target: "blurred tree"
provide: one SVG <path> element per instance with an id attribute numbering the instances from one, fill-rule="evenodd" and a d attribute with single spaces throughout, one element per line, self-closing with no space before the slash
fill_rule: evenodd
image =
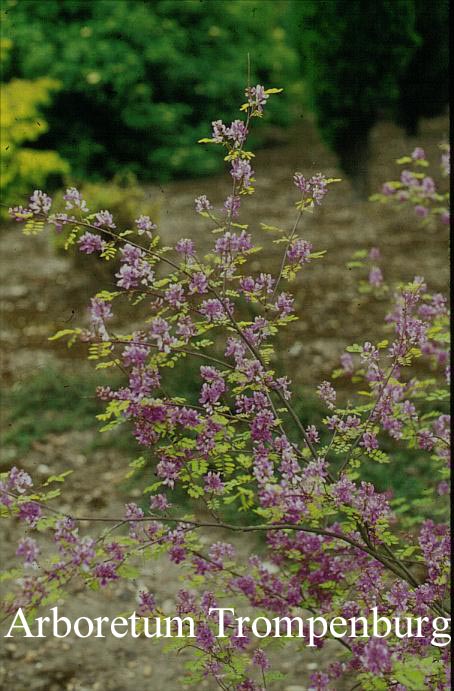
<path id="1" fill-rule="evenodd" d="M 311 100 L 323 138 L 338 155 L 343 170 L 350 176 L 357 191 L 363 196 L 367 191 L 368 138 L 370 130 L 381 115 L 392 112 L 399 99 L 399 81 L 404 75 L 417 45 L 414 0 L 332 0 L 292 0 L 291 11 L 295 18 L 295 25 L 299 30 L 297 41 L 305 65 Z"/>
<path id="2" fill-rule="evenodd" d="M 171 176 L 212 173 L 220 164 L 212 148 L 197 146 L 197 139 L 207 135 L 210 121 L 217 118 L 221 109 L 229 117 L 239 117 L 236 107 L 247 78 L 247 54 L 251 53 L 252 79 L 273 86 L 286 86 L 296 79 L 297 59 L 279 23 L 280 14 L 287 9 L 287 2 L 263 2 L 259 0 L 158 0 L 143 2 L 136 0 L 29 0 L 22 2 L 6 0 L 7 18 L 5 31 L 13 38 L 15 51 L 10 75 L 29 79 L 44 75 L 60 80 L 62 88 L 47 113 L 50 128 L 41 145 L 55 147 L 71 164 L 75 174 L 80 177 L 110 176 L 127 168 L 143 178 L 163 180 Z M 289 96 L 270 106 L 271 120 L 281 124 L 289 121 Z"/>
<path id="3" fill-rule="evenodd" d="M 414 136 L 418 133 L 418 124 L 421 117 L 432 117 L 441 114 L 445 109 L 449 101 L 449 5 L 448 0 L 434 0 L 429 3 L 425 0 L 415 0 L 416 18 L 416 30 L 420 38 L 419 45 L 412 58 L 405 73 L 399 81 L 398 121 L 406 130 L 407 134 Z"/>

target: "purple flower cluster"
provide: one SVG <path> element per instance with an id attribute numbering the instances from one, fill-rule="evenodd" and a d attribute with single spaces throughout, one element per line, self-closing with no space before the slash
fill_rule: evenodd
<path id="1" fill-rule="evenodd" d="M 438 218 L 444 224 L 449 224 L 450 215 L 449 208 L 449 192 L 442 192 L 437 186 L 433 178 L 420 172 L 421 166 L 429 166 L 424 150 L 417 146 L 409 157 L 405 157 L 400 163 L 404 162 L 413 164 L 413 169 L 402 169 L 399 180 L 385 183 L 382 188 L 383 198 L 378 200 L 390 202 L 395 201 L 401 204 L 407 204 L 411 205 L 416 216 L 422 219 Z M 450 149 L 447 145 L 442 153 L 441 162 L 442 171 L 444 175 L 449 175 Z"/>
<path id="2" fill-rule="evenodd" d="M 369 277 L 369 284 L 376 288 L 380 287 L 383 283 L 383 275 L 381 270 L 378 266 L 374 266 L 370 268 Z"/>
<path id="3" fill-rule="evenodd" d="M 156 230 L 157 226 L 151 220 L 149 216 L 145 215 L 140 215 L 135 221 L 137 229 L 138 234 L 141 235 L 145 234 L 150 238 L 153 230 Z"/>
<path id="4" fill-rule="evenodd" d="M 224 210 L 227 215 L 231 218 L 236 218 L 239 216 L 240 206 L 240 198 L 237 196 L 229 195 L 224 203 Z"/>
<path id="5" fill-rule="evenodd" d="M 325 404 L 329 409 L 334 409 L 336 400 L 336 393 L 334 389 L 330 383 L 324 380 L 317 388 L 318 395 Z"/>
<path id="6" fill-rule="evenodd" d="M 197 213 L 207 212 L 213 208 L 212 204 L 211 203 L 206 196 L 207 195 L 201 195 L 195 199 L 195 209 Z"/>
<path id="7" fill-rule="evenodd" d="M 121 266 L 119 271 L 116 275 L 117 280 L 117 285 L 121 288 L 128 290 L 132 288 L 136 288 L 140 285 L 146 285 L 151 284 L 154 278 L 154 273 L 149 263 L 146 258 L 144 251 L 137 247 L 130 244 L 126 244 L 121 251 Z"/>
<path id="8" fill-rule="evenodd" d="M 86 254 L 91 254 L 97 252 L 102 252 L 106 246 L 106 242 L 98 235 L 90 232 L 86 232 L 78 239 L 78 243 L 80 251 Z"/>
<path id="9" fill-rule="evenodd" d="M 232 163 L 231 170 L 231 175 L 237 183 L 239 183 L 243 190 L 250 190 L 252 186 L 252 181 L 254 173 L 248 160 L 241 158 L 235 158 Z"/>
<path id="10" fill-rule="evenodd" d="M 33 485 L 30 475 L 24 471 L 14 466 L 9 472 L 4 479 L 0 480 L 0 502 L 5 506 L 10 506 L 13 504 L 13 500 L 10 495 L 12 494 L 17 495 L 25 494 Z"/>
<path id="11" fill-rule="evenodd" d="M 289 316 L 294 310 L 294 298 L 289 294 L 283 291 L 278 297 L 276 301 L 275 305 L 281 317 Z"/>
<path id="12" fill-rule="evenodd" d="M 63 198 L 66 202 L 65 207 L 66 210 L 78 209 L 85 214 L 89 212 L 86 202 L 83 198 L 80 192 L 74 187 L 69 187 L 71 188 L 67 188 Z"/>
<path id="13" fill-rule="evenodd" d="M 251 296 L 258 298 L 272 294 L 275 284 L 275 279 L 269 274 L 262 273 L 255 279 L 250 276 L 240 279 L 240 288 L 244 293 L 247 300 L 250 300 Z M 286 300 L 281 298 L 281 303 Z"/>
<path id="14" fill-rule="evenodd" d="M 180 254 L 184 255 L 186 261 L 195 254 L 194 242 L 190 239 L 180 239 L 175 246 L 176 251 Z"/>
<path id="15" fill-rule="evenodd" d="M 29 537 L 25 537 L 20 540 L 18 547 L 16 551 L 16 555 L 24 559 L 24 564 L 32 567 L 33 568 L 38 568 L 37 559 L 40 553 L 39 547 L 34 539 Z"/>
<path id="16" fill-rule="evenodd" d="M 39 190 L 35 190 L 33 194 L 30 198 L 29 205 L 29 209 L 35 214 L 47 214 L 51 207 L 52 203 L 52 199 L 45 193 Z"/>
<path id="17" fill-rule="evenodd" d="M 310 261 L 310 254 L 312 250 L 312 244 L 309 242 L 301 239 L 297 239 L 292 242 L 289 247 L 287 251 L 287 257 L 288 261 L 292 264 L 298 264 L 302 265 Z"/>
<path id="18" fill-rule="evenodd" d="M 200 369 L 201 376 L 203 381 L 199 402 L 210 411 L 219 401 L 222 395 L 226 390 L 226 386 L 223 378 L 220 372 L 213 367 L 203 366 Z"/>
<path id="19" fill-rule="evenodd" d="M 93 225 L 100 228 L 115 229 L 116 227 L 115 223 L 113 222 L 113 218 L 111 213 L 107 210 L 103 210 L 96 213 L 95 218 Z"/>
<path id="20" fill-rule="evenodd" d="M 200 313 L 205 316 L 208 322 L 217 322 L 226 318 L 228 313 L 232 314 L 233 307 L 228 299 L 223 302 L 217 298 L 205 300 L 203 301 L 200 308 Z"/>
<path id="21" fill-rule="evenodd" d="M 214 142 L 219 143 L 231 142 L 231 145 L 236 148 L 241 146 L 245 141 L 248 135 L 248 131 L 244 122 L 237 119 L 231 123 L 230 127 L 228 127 L 220 120 L 212 122 L 212 137 Z"/>
<path id="22" fill-rule="evenodd" d="M 95 297 L 90 300 L 90 319 L 96 336 L 98 334 L 102 341 L 109 341 L 109 335 L 105 326 L 105 322 L 113 317 L 111 304 Z"/>
<path id="23" fill-rule="evenodd" d="M 293 179 L 294 183 L 301 193 L 303 199 L 310 201 L 317 205 L 320 205 L 328 190 L 326 177 L 320 173 L 309 178 L 305 178 L 300 172 L 295 172 Z"/>
<path id="24" fill-rule="evenodd" d="M 267 100 L 268 100 L 269 96 L 266 92 L 265 88 L 261 85 L 257 85 L 254 87 L 250 87 L 246 88 L 245 93 L 250 108 L 259 113 L 262 113 Z"/>

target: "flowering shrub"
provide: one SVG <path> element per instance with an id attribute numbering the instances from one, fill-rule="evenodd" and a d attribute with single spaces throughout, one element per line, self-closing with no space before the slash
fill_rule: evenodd
<path id="1" fill-rule="evenodd" d="M 290 379 L 273 368 L 276 338 L 295 321 L 291 284 L 307 264 L 323 257 L 298 231 L 302 217 L 322 204 L 334 179 L 294 173 L 296 219 L 290 230 L 261 223 L 261 234 L 283 249 L 277 273 L 249 273 L 249 258 L 261 252 L 247 226 L 238 222 L 242 206 L 254 191 L 253 154 L 245 148 L 252 123 L 263 116 L 269 97 L 279 89 L 247 88 L 242 120 L 213 122 L 212 136 L 204 142 L 221 147 L 230 167 L 231 189 L 222 208 L 216 210 L 204 194 L 195 200 L 195 209 L 214 231 L 212 250 L 203 258 L 191 237 L 181 238 L 173 248 L 162 247 L 153 220 L 142 214 L 132 228 L 121 230 L 109 210 L 91 211 L 76 188 L 66 190 L 64 210 L 54 209 L 47 193 L 35 190 L 28 207 L 11 208 L 12 217 L 25 224 L 25 233 L 36 232 L 46 223 L 67 234 L 67 245 L 76 244 L 82 253 L 120 258 L 115 290 L 102 290 L 91 299 L 89 327 L 62 330 L 53 337 L 84 341 L 97 368 L 119 368 L 125 376 L 121 388 L 101 387 L 97 394 L 107 405 L 100 417 L 106 430 L 127 424 L 145 451 L 131 463 L 130 475 L 151 466 L 157 480 L 145 489 L 147 508 L 128 502 L 122 516 L 84 516 L 63 513 L 48 503 L 59 494 L 50 487 L 65 476 L 51 477 L 43 487 L 35 487 L 28 473 L 16 467 L 2 477 L 0 489 L 4 516 L 16 516 L 28 531 L 16 549 L 25 569 L 3 605 L 8 616 L 21 607 L 30 613 L 58 599 L 76 575 L 92 588 L 105 587 L 121 578 L 136 578 L 138 558 L 151 559 L 164 553 L 185 572 L 187 586 L 178 593 L 177 612 L 196 621 L 195 657 L 190 672 L 194 684 L 209 676 L 223 689 L 259 690 L 276 678 L 264 648 L 274 644 L 272 636 L 253 647 L 250 627 L 239 632 L 232 618 L 224 617 L 226 638 L 216 638 L 217 620 L 209 611 L 242 599 L 260 616 L 295 617 L 308 612 L 326 617 L 422 617 L 419 634 L 404 638 L 397 629 L 385 638 L 379 631 L 370 638 L 338 637 L 345 655 L 311 678 L 311 690 L 337 689 L 342 676 L 355 676 L 357 687 L 365 689 L 448 689 L 446 648 L 433 641 L 430 619 L 448 616 L 449 544 L 443 497 L 448 492 L 449 417 L 445 412 L 448 376 L 448 312 L 445 297 L 430 293 L 421 275 L 408 284 L 394 287 L 381 342 L 354 344 L 342 355 L 336 377 L 345 376 L 359 391 L 345 402 L 328 380 L 316 389 L 326 409 L 323 429 L 304 425 L 295 411 Z M 419 503 L 420 518 L 363 478 L 372 464 L 389 464 L 390 473 L 402 472 L 382 447 L 384 440 L 426 453 L 435 480 Z M 190 357 L 201 361 L 197 403 L 166 395 L 166 381 Z M 214 527 L 235 533 L 259 532 L 264 538 L 263 549 L 244 562 L 231 543 L 209 535 Z M 149 316 L 133 333 L 120 333 L 114 328 L 116 302 L 146 303 Z M 140 591 L 136 611 L 145 618 L 161 615 L 156 593 Z M 377 248 L 369 252 L 369 285 L 380 290 L 384 284 Z M 41 557 L 41 533 L 49 533 L 55 545 L 55 555 Z M 178 487 L 192 500 L 193 511 L 181 508 L 172 496 Z M 84 528 L 87 520 L 102 527 L 97 535 L 89 535 Z M 233 506 L 238 510 L 236 520 L 226 520 L 226 511 Z M 316 636 L 309 644 L 321 649 L 325 639 Z M 17 568 L 3 574 L 17 579 Z"/>
<path id="2" fill-rule="evenodd" d="M 397 164 L 410 167 L 402 170 L 399 180 L 384 183 L 381 193 L 373 195 L 371 200 L 386 203 L 398 203 L 407 206 L 412 206 L 416 215 L 420 218 L 429 220 L 438 217 L 441 222 L 446 225 L 450 223 L 449 200 L 449 192 L 440 192 L 433 178 L 424 173 L 424 169 L 429 165 L 425 152 L 422 148 L 416 147 L 410 156 L 404 156 L 397 160 Z M 450 146 L 444 143 L 441 147 L 441 172 L 444 177 L 448 177 L 450 173 Z"/>

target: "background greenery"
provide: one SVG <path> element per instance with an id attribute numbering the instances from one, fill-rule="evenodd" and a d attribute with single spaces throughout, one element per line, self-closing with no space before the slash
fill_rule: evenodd
<path id="1" fill-rule="evenodd" d="M 222 113 L 225 120 L 237 116 L 237 109 L 247 77 L 247 55 L 251 56 L 251 82 L 284 87 L 284 95 L 270 103 L 267 125 L 284 126 L 310 109 L 314 111 L 323 137 L 339 156 L 345 171 L 358 181 L 364 176 L 369 130 L 379 117 L 392 117 L 414 134 L 421 116 L 439 114 L 447 103 L 448 25 L 448 0 L 360 0 L 206 0 L 4 0 L 3 9 L 3 81 L 8 83 L 6 92 L 22 90 L 25 96 L 19 119 L 30 127 L 6 154 L 6 164 L 19 146 L 37 151 L 56 151 L 59 157 L 47 158 L 42 173 L 64 176 L 70 167 L 72 181 L 107 179 L 129 171 L 148 181 L 215 173 L 220 162 L 213 148 L 197 146 L 197 139 L 206 135 L 210 122 Z M 6 120 L 15 112 L 17 99 L 8 97 Z M 5 192 L 14 184 L 18 194 L 23 190 L 15 172 Z M 274 129 L 263 129 L 269 141 Z M 41 112 L 40 125 L 36 125 L 38 106 Z"/>
<path id="2" fill-rule="evenodd" d="M 143 3 L 135 0 L 82 0 L 62 2 L 58 0 L 10 2 L 8 33 L 14 44 L 8 75 L 30 79 L 42 74 L 60 80 L 62 87 L 48 113 L 50 132 L 42 138 L 41 145 L 55 147 L 69 161 L 76 176 L 111 176 L 125 167 L 150 179 L 165 179 L 174 175 L 212 173 L 217 167 L 217 154 L 196 144 L 198 138 L 206 135 L 208 124 L 222 112 L 226 119 L 234 117 L 246 80 L 248 51 L 253 55 L 252 80 L 289 85 L 297 79 L 297 57 L 280 25 L 284 4 L 270 2 L 258 3 L 251 0 L 211 2 L 164 0 Z M 289 122 L 288 99 L 273 110 L 273 120 L 282 124 Z"/>

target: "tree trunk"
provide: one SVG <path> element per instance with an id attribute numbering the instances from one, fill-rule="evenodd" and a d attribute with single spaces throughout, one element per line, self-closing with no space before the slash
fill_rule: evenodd
<path id="1" fill-rule="evenodd" d="M 349 177 L 354 192 L 357 197 L 362 200 L 367 199 L 370 192 L 369 187 L 369 180 L 368 169 L 370 149 L 369 144 L 369 130 L 365 132 L 360 132 L 352 131 L 345 135 L 342 141 L 338 144 L 337 149 L 340 165 L 345 174 Z"/>

